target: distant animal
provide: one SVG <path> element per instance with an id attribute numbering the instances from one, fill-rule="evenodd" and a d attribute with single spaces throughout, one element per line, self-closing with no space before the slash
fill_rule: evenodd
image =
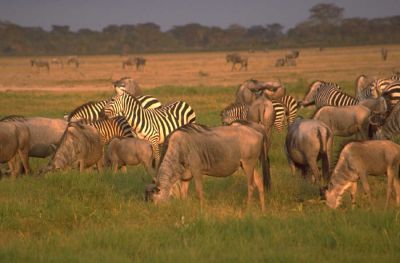
<path id="1" fill-rule="evenodd" d="M 126 167 L 128 165 L 135 165 L 142 164 L 148 174 L 152 176 L 155 180 L 155 172 L 153 166 L 153 155 L 152 148 L 151 144 L 147 141 L 136 138 L 124 138 L 118 137 L 111 140 L 108 147 L 105 157 L 106 163 L 111 163 L 114 173 L 118 171 L 118 166 L 122 166 L 121 169 L 125 174 L 127 170 Z"/>
<path id="2" fill-rule="evenodd" d="M 396 192 L 396 197 L 397 205 L 400 205 L 400 180 L 399 176 L 400 154 L 400 146 L 393 142 L 386 140 L 376 141 L 351 142 L 345 145 L 340 153 L 337 163 L 332 174 L 328 189 L 325 193 L 326 203 L 329 207 L 336 209 L 341 203 L 342 197 L 347 188 L 351 188 L 351 199 L 353 206 L 355 203 L 355 197 L 357 189 L 357 181 L 360 180 L 371 205 L 372 201 L 370 187 L 367 180 L 367 175 L 373 175 L 377 176 L 386 174 L 387 178 L 387 191 L 385 208 L 388 206 L 394 185 Z"/>
<path id="3" fill-rule="evenodd" d="M 129 77 L 124 77 L 114 82 L 113 83 L 116 93 L 119 94 L 123 91 L 125 91 L 132 95 L 133 96 L 139 96 L 143 94 L 143 93 L 138 83 L 131 78 Z"/>
<path id="4" fill-rule="evenodd" d="M 289 59 L 297 59 L 299 57 L 300 51 L 298 50 L 292 50 L 290 53 L 285 55 L 286 58 Z"/>
<path id="5" fill-rule="evenodd" d="M 337 84 L 333 83 L 320 81 L 315 81 L 310 87 L 308 91 L 305 95 L 303 99 L 300 103 L 301 106 L 306 107 L 315 104 L 316 108 L 320 108 L 324 106 L 334 106 L 338 107 L 356 105 L 359 101 L 355 98 L 343 92 Z"/>
<path id="6" fill-rule="evenodd" d="M 130 57 L 126 59 L 122 62 L 122 67 L 124 70 L 126 66 L 135 66 L 137 71 L 142 70 L 144 70 L 144 67 L 146 63 L 146 59 L 142 57 Z"/>
<path id="7" fill-rule="evenodd" d="M 67 64 L 68 66 L 73 65 L 77 68 L 78 68 L 80 64 L 80 60 L 79 60 L 78 56 L 69 56 L 67 59 Z"/>
<path id="8" fill-rule="evenodd" d="M 52 58 L 51 60 L 51 64 L 53 65 L 57 65 L 61 67 L 62 69 L 64 65 L 64 64 L 62 60 L 63 59 L 57 58 Z"/>
<path id="9" fill-rule="evenodd" d="M 36 67 L 39 71 L 40 69 L 41 68 L 46 68 L 48 73 L 50 69 L 50 66 L 48 61 L 47 61 L 31 59 L 30 61 L 31 65 L 31 67 Z"/>
<path id="10" fill-rule="evenodd" d="M 367 107 L 360 105 L 356 105 L 352 106 L 346 106 L 342 107 L 326 106 L 319 108 L 314 114 L 312 119 L 317 120 L 327 125 L 332 131 L 335 136 L 339 136 L 346 137 L 351 136 L 355 134 L 359 134 L 362 139 L 368 139 L 369 119 L 371 112 Z"/>
<path id="11" fill-rule="evenodd" d="M 28 127 L 30 136 L 29 143 L 29 157 L 45 158 L 53 154 L 55 148 L 59 143 L 61 139 L 68 124 L 65 120 L 40 117 L 7 116 L 1 119 L 4 122 L 10 122 L 21 123 Z"/>
<path id="12" fill-rule="evenodd" d="M 333 134 L 330 128 L 326 125 L 318 120 L 296 119 L 289 127 L 285 142 L 285 153 L 291 168 L 292 175 L 295 176 L 296 168 L 301 169 L 302 175 L 305 178 L 309 169 L 311 172 L 313 182 L 320 182 L 321 174 L 318 168 L 318 161 L 322 160 L 322 174 L 325 181 L 328 182 L 329 178 L 329 170 L 331 162 L 331 153 L 333 141 Z"/>
<path id="13" fill-rule="evenodd" d="M 275 67 L 282 67 L 286 65 L 286 59 L 284 58 L 279 58 L 276 60 Z"/>
<path id="14" fill-rule="evenodd" d="M 16 177 L 19 172 L 19 168 L 18 155 L 22 162 L 26 175 L 30 172 L 28 155 L 29 149 L 30 135 L 29 130 L 24 124 L 10 121 L 0 121 L 0 163 L 4 163 L 7 162 L 12 175 L 12 176 Z"/>
<path id="15" fill-rule="evenodd" d="M 81 173 L 87 168 L 96 165 L 99 171 L 102 171 L 103 167 L 103 145 L 101 141 L 101 138 L 98 132 L 94 127 L 77 122 L 75 123 L 69 123 L 60 141 L 60 143 L 56 150 L 54 155 L 48 165 L 39 172 L 43 173 L 55 170 L 63 170 L 78 167 Z"/>
<path id="16" fill-rule="evenodd" d="M 103 100 L 99 101 L 91 101 L 81 105 L 76 108 L 70 113 L 64 116 L 64 119 L 68 121 L 68 122 L 81 120 L 85 120 L 89 122 L 92 122 L 100 120 L 104 118 L 104 106 L 107 104 L 108 100 Z M 135 97 L 139 101 L 143 108 L 157 108 L 161 107 L 161 103 L 155 98 L 149 95 L 143 95 Z"/>
<path id="17" fill-rule="evenodd" d="M 147 109 L 143 108 L 138 100 L 133 96 L 126 92 L 125 92 L 120 95 L 116 95 L 108 102 L 104 108 L 105 115 L 109 117 L 117 116 L 121 112 L 132 127 L 133 131 L 139 138 L 148 140 L 152 144 L 153 150 L 156 160 L 159 160 L 159 145 L 163 143 L 166 137 L 174 130 L 183 125 L 194 122 L 196 118 L 196 115 L 190 105 L 183 101 L 177 101 L 156 109 Z"/>
<path id="18" fill-rule="evenodd" d="M 186 196 L 188 181 L 194 178 L 197 192 L 200 200 L 200 208 L 204 207 L 204 202 L 202 180 L 203 175 L 221 177 L 225 177 L 232 174 L 241 167 L 247 176 L 248 190 L 247 205 L 251 205 L 254 187 L 258 188 L 261 209 L 265 210 L 264 195 L 264 185 L 269 185 L 269 179 L 267 175 L 265 164 L 266 164 L 263 148 L 264 142 L 263 128 L 258 125 L 259 131 L 247 125 L 235 123 L 229 126 L 223 126 L 211 128 L 197 124 L 189 124 L 182 127 L 170 134 L 165 143 L 163 153 L 157 175 L 157 180 L 156 185 L 148 189 L 146 195 L 148 199 L 152 200 L 156 203 L 166 202 L 170 198 L 172 186 L 179 180 L 186 181 L 182 196 Z M 257 159 L 261 163 L 263 171 L 263 180 L 256 169 Z"/>
<path id="19" fill-rule="evenodd" d="M 230 53 L 226 55 L 226 62 L 228 63 L 232 63 L 231 71 L 233 71 L 235 68 L 236 64 L 239 64 L 240 66 L 239 71 L 243 69 L 245 69 L 247 72 L 248 64 L 248 58 L 246 57 L 242 57 L 240 54 L 236 53 Z"/>
<path id="20" fill-rule="evenodd" d="M 380 51 L 382 60 L 385 61 L 387 60 L 388 54 L 388 50 L 386 48 L 382 47 Z"/>

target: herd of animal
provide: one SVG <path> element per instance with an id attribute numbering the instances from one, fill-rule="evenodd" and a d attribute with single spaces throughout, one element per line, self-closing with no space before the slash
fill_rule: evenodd
<path id="1" fill-rule="evenodd" d="M 204 202 L 202 180 L 203 175 L 219 177 L 230 176 L 241 167 L 247 178 L 248 193 L 247 200 L 248 206 L 252 203 L 254 188 L 258 191 L 261 210 L 265 210 L 264 191 L 271 191 L 271 179 L 269 153 L 274 128 L 279 133 L 287 127 L 286 139 L 283 145 L 293 176 L 299 168 L 304 178 L 310 173 L 312 182 L 320 185 L 327 205 L 332 208 L 338 208 L 345 191 L 350 188 L 353 205 L 359 179 L 370 201 L 371 195 L 367 175 L 387 175 L 387 207 L 394 187 L 396 191 L 396 202 L 400 205 L 400 146 L 389 139 L 400 133 L 400 77 L 398 73 L 389 78 L 369 80 L 363 74 L 356 79 L 355 96 L 348 95 L 336 84 L 323 81 L 314 81 L 302 100 L 297 101 L 280 82 L 265 82 L 252 79 L 242 83 L 236 91 L 236 100 L 220 112 L 223 126 L 209 127 L 196 123 L 196 113 L 186 101 L 176 101 L 164 105 L 151 95 L 144 95 L 138 84 L 132 78 L 123 78 L 113 83 L 116 92 L 113 96 L 100 101 L 90 101 L 73 110 L 62 119 L 10 115 L 0 119 L 0 162 L 8 162 L 9 172 L 14 178 L 22 172 L 30 174 L 29 157 L 43 158 L 50 157 L 49 163 L 37 173 L 79 168 L 80 172 L 95 165 L 100 173 L 105 165 L 110 166 L 115 173 L 120 167 L 126 173 L 126 166 L 142 164 L 153 181 L 145 190 L 146 199 L 158 203 L 167 201 L 177 188 L 182 199 L 186 197 L 190 180 L 194 178 L 196 191 L 202 208 Z M 349 137 L 354 135 L 360 140 L 349 142 L 343 146 L 335 166 L 332 161 L 333 136 Z M 316 109 L 311 119 L 304 119 L 297 116 L 298 108 L 314 105 Z M 262 167 L 262 176 L 256 168 L 257 164 Z M 320 159 L 322 164 L 321 173 L 318 165 Z"/>

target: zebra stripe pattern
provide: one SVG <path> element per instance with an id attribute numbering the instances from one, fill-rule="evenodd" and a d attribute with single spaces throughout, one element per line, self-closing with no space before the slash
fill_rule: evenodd
<path id="1" fill-rule="evenodd" d="M 99 133 L 101 137 L 101 139 L 104 144 L 108 144 L 114 137 L 134 137 L 134 134 L 132 132 L 132 128 L 131 126 L 125 118 L 121 116 L 117 116 L 109 119 L 106 119 L 88 123 L 88 125 L 93 126 Z"/>
<path id="2" fill-rule="evenodd" d="M 131 126 L 134 133 L 136 133 L 139 138 L 147 140 L 152 144 L 154 157 L 158 160 L 160 156 L 159 145 L 163 143 L 166 137 L 172 132 L 183 125 L 194 122 L 196 117 L 195 113 L 188 103 L 182 101 L 178 101 L 162 107 L 154 109 L 147 109 L 143 108 L 138 100 L 134 97 L 127 93 L 123 93 L 122 95 L 114 96 L 107 104 L 104 109 L 106 116 L 111 117 L 116 116 L 119 112 L 123 112 L 125 117 Z"/>
<path id="3" fill-rule="evenodd" d="M 388 109 L 391 110 L 400 100 L 400 81 L 396 81 L 398 82 L 394 82 L 386 87 L 385 91 L 382 93 L 382 97 L 384 97 L 388 105 Z"/>
<path id="4" fill-rule="evenodd" d="M 281 98 L 281 103 L 285 106 L 286 120 L 287 120 L 289 124 L 293 123 L 297 116 L 298 107 L 298 103 L 294 97 L 289 95 L 286 95 Z"/>
<path id="5" fill-rule="evenodd" d="M 91 101 L 84 104 L 78 107 L 71 112 L 66 118 L 68 122 L 81 120 L 85 120 L 91 122 L 97 121 L 103 118 L 102 113 L 104 107 L 109 100 L 102 100 L 100 101 Z M 161 103 L 155 98 L 149 95 L 143 95 L 135 97 L 139 101 L 143 108 L 157 108 L 161 107 Z"/>
<path id="6" fill-rule="evenodd" d="M 238 120 L 247 120 L 249 110 L 249 106 L 245 104 L 237 103 L 233 103 L 221 111 L 221 119 L 223 124 L 230 124 Z M 274 126 L 276 130 L 280 133 L 285 125 L 286 123 L 286 107 L 279 101 L 272 100 L 273 105 L 275 113 L 275 119 Z"/>
<path id="7" fill-rule="evenodd" d="M 315 102 L 315 107 L 320 108 L 324 106 L 348 106 L 357 105 L 359 101 L 355 98 L 343 92 L 337 84 L 331 83 L 322 83 L 317 90 L 317 91 L 314 98 Z"/>
<path id="8" fill-rule="evenodd" d="M 400 102 L 399 104 L 398 102 L 389 115 L 386 119 L 382 127 L 378 130 L 377 134 L 377 138 L 380 139 L 389 139 L 396 135 L 400 134 Z"/>

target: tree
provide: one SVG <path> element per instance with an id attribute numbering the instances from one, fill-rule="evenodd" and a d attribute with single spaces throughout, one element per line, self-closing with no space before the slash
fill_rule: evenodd
<path id="1" fill-rule="evenodd" d="M 343 15 L 344 9 L 339 7 L 334 4 L 329 4 L 321 3 L 313 6 L 310 10 L 310 20 L 314 21 L 321 24 L 336 24 L 341 21 Z"/>

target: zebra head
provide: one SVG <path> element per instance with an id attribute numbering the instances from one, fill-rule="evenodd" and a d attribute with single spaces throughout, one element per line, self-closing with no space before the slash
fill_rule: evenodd
<path id="1" fill-rule="evenodd" d="M 105 116 L 109 118 L 121 115 L 124 112 L 123 101 L 124 94 L 120 94 L 122 95 L 117 95 L 111 98 L 109 102 L 104 106 L 104 112 Z"/>
<path id="2" fill-rule="evenodd" d="M 299 105 L 305 107 L 313 104 L 314 103 L 315 95 L 322 84 L 326 83 L 325 82 L 318 80 L 314 82 L 313 82 L 310 87 L 308 91 L 301 102 L 299 102 Z"/>

